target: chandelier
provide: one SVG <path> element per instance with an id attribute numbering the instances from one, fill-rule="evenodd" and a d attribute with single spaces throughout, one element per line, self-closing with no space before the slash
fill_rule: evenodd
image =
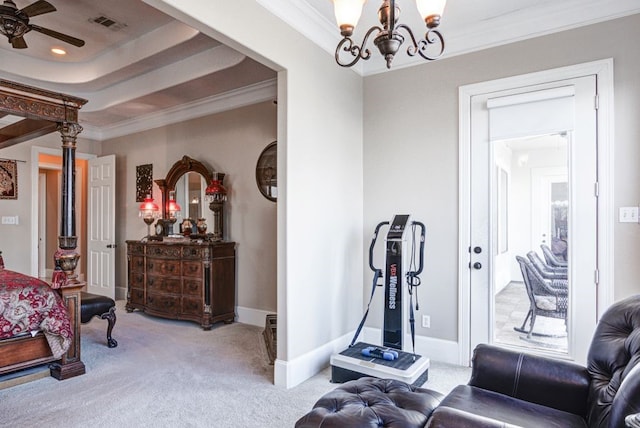
<path id="1" fill-rule="evenodd" d="M 391 68 L 391 64 L 395 55 L 405 40 L 404 32 L 409 38 L 409 45 L 407 49 L 407 54 L 412 57 L 418 55 L 427 60 L 434 60 L 440 57 L 444 50 L 444 40 L 440 32 L 435 29 L 439 26 L 446 0 L 416 0 L 418 10 L 425 22 L 427 29 L 424 38 L 417 40 L 412 31 L 407 25 L 398 24 L 400 9 L 395 0 L 384 0 L 378 11 L 378 18 L 382 26 L 373 26 L 367 32 L 360 46 L 351 39 L 353 32 L 362 12 L 362 8 L 366 0 L 333 0 L 336 19 L 343 37 L 337 46 L 335 54 L 336 63 L 344 67 L 351 67 L 361 59 L 368 60 L 372 54 L 366 46 L 370 37 L 374 35 L 373 42 L 385 59 L 387 68 Z M 428 52 L 430 46 L 435 46 L 435 51 L 433 55 Z M 348 59 L 341 61 L 341 54 Z"/>

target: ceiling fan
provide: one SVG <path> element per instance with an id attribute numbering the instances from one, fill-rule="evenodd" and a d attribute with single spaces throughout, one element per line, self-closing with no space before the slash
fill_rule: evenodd
<path id="1" fill-rule="evenodd" d="M 23 49 L 28 48 L 23 36 L 30 31 L 35 31 L 57 39 L 78 47 L 82 47 L 85 43 L 83 40 L 49 29 L 28 23 L 32 17 L 56 11 L 56 8 L 45 0 L 39 0 L 21 9 L 17 9 L 15 3 L 11 0 L 4 0 L 4 2 L 0 7 L 0 33 L 6 36 L 14 48 L 19 49 Z"/>

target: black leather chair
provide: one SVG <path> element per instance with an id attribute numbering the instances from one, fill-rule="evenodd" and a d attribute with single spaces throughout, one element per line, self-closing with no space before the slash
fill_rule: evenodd
<path id="1" fill-rule="evenodd" d="M 297 428 L 324 427 L 372 427 L 376 426 L 448 428 L 490 428 L 494 427 L 557 428 L 587 427 L 592 428 L 623 428 L 627 418 L 630 427 L 640 419 L 637 415 L 640 411 L 640 294 L 623 300 L 611 306 L 599 321 L 588 354 L 586 367 L 565 361 L 546 358 L 480 344 L 474 351 L 471 378 L 467 385 L 459 385 L 437 404 L 438 392 L 392 381 L 390 390 L 380 383 L 381 379 L 364 378 L 344 384 L 318 401 L 314 409 L 296 423 Z"/>
<path id="2" fill-rule="evenodd" d="M 115 301 L 108 297 L 85 292 L 81 292 L 81 323 L 88 323 L 92 318 L 97 316 L 107 320 L 107 344 L 109 348 L 113 348 L 117 346 L 117 341 L 112 338 L 112 331 L 116 321 L 115 309 L 116 309 Z"/>

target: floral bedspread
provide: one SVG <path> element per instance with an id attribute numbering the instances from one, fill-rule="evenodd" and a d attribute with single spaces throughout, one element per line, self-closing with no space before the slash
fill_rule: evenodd
<path id="1" fill-rule="evenodd" d="M 61 296 L 46 283 L 38 279 L 5 269 L 0 269 L 0 339 L 10 338 L 25 332 L 30 333 L 42 330 L 52 351 L 54 358 L 59 358 L 67 351 L 71 344 L 73 332 L 68 312 Z"/>

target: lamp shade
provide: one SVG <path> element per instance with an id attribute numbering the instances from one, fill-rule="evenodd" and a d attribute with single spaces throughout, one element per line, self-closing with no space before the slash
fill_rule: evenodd
<path id="1" fill-rule="evenodd" d="M 152 218 L 158 215 L 159 209 L 158 205 L 154 201 L 149 195 L 144 200 L 140 205 L 139 210 L 139 216 L 142 217 L 147 218 L 151 217 Z"/>
<path id="2" fill-rule="evenodd" d="M 360 18 L 365 0 L 333 0 L 334 4 L 334 11 L 337 23 L 340 28 L 346 27 L 355 28 Z"/>
<path id="3" fill-rule="evenodd" d="M 436 15 L 438 16 L 442 16 L 446 4 L 446 0 L 416 0 L 417 7 L 420 14 L 423 19 L 427 20 L 428 17 Z"/>
<path id="4" fill-rule="evenodd" d="M 213 179 L 206 189 L 205 193 L 209 202 L 221 202 L 226 201 L 227 197 L 227 192 L 226 188 L 222 185 L 221 181 L 217 179 Z"/>
<path id="5" fill-rule="evenodd" d="M 170 200 L 169 203 L 169 211 L 174 213 L 182 211 L 181 210 L 181 206 L 174 200 Z"/>

